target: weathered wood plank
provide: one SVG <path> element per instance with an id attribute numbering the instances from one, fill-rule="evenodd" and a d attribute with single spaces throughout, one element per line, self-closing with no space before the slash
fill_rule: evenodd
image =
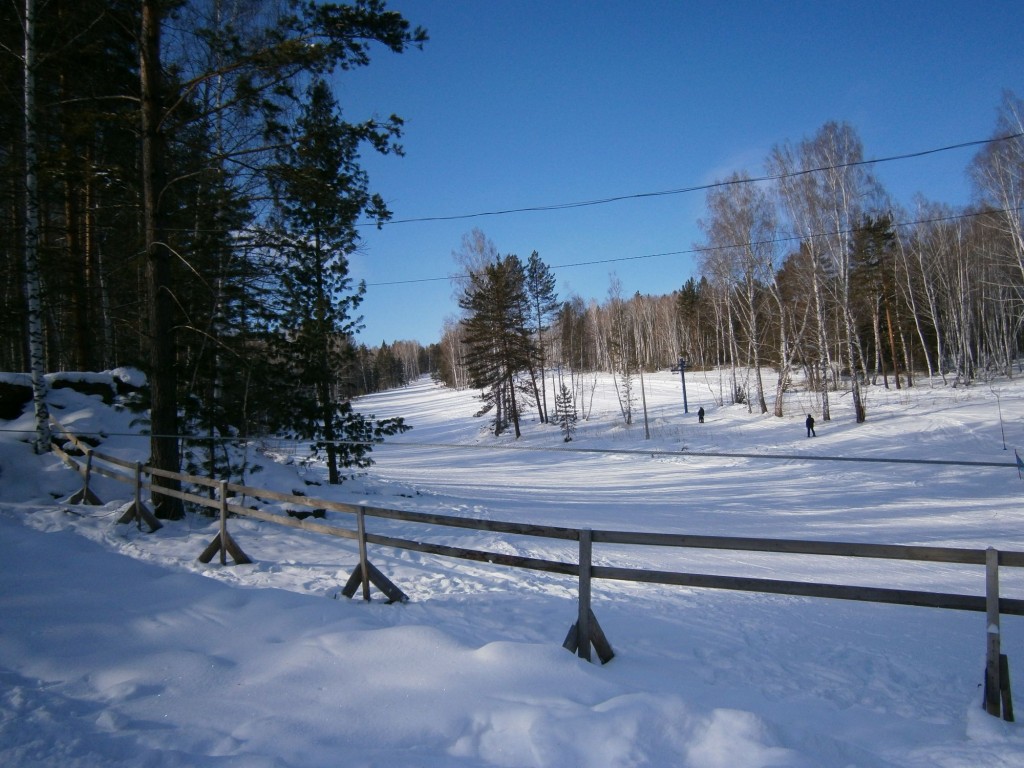
<path id="1" fill-rule="evenodd" d="M 1015 722 L 1013 709 L 1012 696 L 1010 683 L 1009 664 L 1008 657 L 1005 653 L 1000 656 L 1000 686 L 1002 710 L 1002 716 L 1005 721 L 1010 722 Z"/>
<path id="2" fill-rule="evenodd" d="M 101 465 L 99 466 L 94 466 L 92 470 L 95 473 L 113 480 L 127 484 L 134 484 L 135 480 L 134 477 L 125 473 L 110 469 Z"/>
<path id="3" fill-rule="evenodd" d="M 999 590 L 999 553 L 993 548 L 989 548 L 986 552 L 986 666 L 984 691 L 986 712 L 999 717 L 1001 706 L 1000 660 L 1001 652 Z"/>
<path id="4" fill-rule="evenodd" d="M 148 526 L 150 534 L 163 527 L 163 526 L 141 501 L 135 500 L 130 505 L 119 519 L 117 523 L 126 524 L 134 521 L 138 522 L 140 529 L 143 522 Z"/>
<path id="5" fill-rule="evenodd" d="M 251 564 L 252 560 L 244 553 L 231 536 L 229 532 L 223 531 L 223 537 L 220 531 L 203 551 L 197 559 L 200 563 L 208 564 L 218 552 L 222 553 L 226 552 L 236 564 Z M 222 565 L 225 561 L 222 557 Z"/>
<path id="6" fill-rule="evenodd" d="M 578 622 L 573 622 L 563 643 L 563 647 L 575 655 L 578 651 Z"/>
<path id="7" fill-rule="evenodd" d="M 590 615 L 590 624 L 591 640 L 602 664 L 606 664 L 614 658 L 614 652 L 601 626 L 593 612 L 591 610 Z"/>
<path id="8" fill-rule="evenodd" d="M 75 505 L 83 504 L 84 505 L 91 505 L 102 506 L 103 503 L 90 488 L 84 487 L 70 496 L 67 501 L 68 504 Z"/>
<path id="9" fill-rule="evenodd" d="M 118 458 L 94 451 L 95 458 L 101 459 L 107 463 L 127 469 L 134 470 L 135 466 L 135 462 Z"/>
<path id="10" fill-rule="evenodd" d="M 358 563 L 350 575 L 346 583 L 341 592 L 342 595 L 348 598 L 352 598 L 361 584 L 363 579 L 363 572 L 362 565 Z"/>
<path id="11" fill-rule="evenodd" d="M 365 601 L 370 601 L 370 580 L 369 565 L 366 542 L 365 518 L 362 508 L 357 513 L 357 538 L 363 597 Z"/>
<path id="12" fill-rule="evenodd" d="M 592 576 L 596 578 L 706 588 L 734 590 L 896 604 L 982 612 L 986 612 L 986 600 L 982 596 L 925 592 L 909 590 L 824 584 L 809 582 L 796 582 L 754 578 L 594 566 Z M 1012 615 L 1024 615 L 1024 600 L 1000 598 L 1000 612 Z"/>
<path id="13" fill-rule="evenodd" d="M 197 559 L 200 563 L 209 564 L 213 558 L 221 549 L 221 543 L 220 534 L 218 533 L 202 552 Z"/>
<path id="14" fill-rule="evenodd" d="M 250 564 L 253 562 L 238 545 L 231 535 L 229 531 L 224 530 L 224 548 L 236 564 L 240 565 L 245 564 Z"/>
<path id="15" fill-rule="evenodd" d="M 481 562 L 568 575 L 578 575 L 578 564 L 511 555 L 422 542 L 367 533 L 367 542 L 378 545 Z"/>
<path id="16" fill-rule="evenodd" d="M 389 603 L 402 602 L 409 602 L 408 596 L 371 563 L 368 560 L 366 564 L 370 581 L 387 597 Z"/>
<path id="17" fill-rule="evenodd" d="M 591 597 L 591 581 L 592 551 L 591 530 L 582 528 L 579 534 L 578 576 L 579 582 L 578 611 L 577 627 L 578 653 L 579 657 L 591 661 L 591 633 L 590 620 L 592 613 L 590 605 Z"/>
<path id="18" fill-rule="evenodd" d="M 579 536 L 579 529 L 492 520 L 483 520 L 430 513 L 410 512 L 373 507 L 365 507 L 365 514 L 373 517 L 425 524 L 528 536 L 565 540 L 577 540 Z"/>
<path id="19" fill-rule="evenodd" d="M 308 518 L 303 520 L 258 509 L 252 509 L 233 504 L 228 504 L 229 511 L 235 514 L 275 524 L 314 532 L 341 538 L 356 539 L 357 535 L 355 531 L 323 523 L 316 522 Z"/>
<path id="20" fill-rule="evenodd" d="M 738 551 L 760 551 L 778 553 L 895 559 L 918 561 L 960 563 L 981 565 L 985 563 L 984 551 L 973 549 L 943 548 L 908 545 L 887 545 L 841 542 L 751 538 L 745 537 L 704 536 L 657 533 L 642 533 L 622 531 L 594 530 L 593 538 L 594 543 L 624 544 L 688 548 L 707 548 Z"/>

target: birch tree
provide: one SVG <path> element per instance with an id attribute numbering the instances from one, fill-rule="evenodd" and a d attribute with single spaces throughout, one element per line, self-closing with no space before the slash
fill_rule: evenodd
<path id="1" fill-rule="evenodd" d="M 35 429 L 33 448 L 38 455 L 50 451 L 50 436 L 49 415 L 47 403 L 48 387 L 45 375 L 45 342 L 42 315 L 41 281 L 38 252 L 40 223 L 36 119 L 36 17 L 35 0 L 25 0 L 23 65 L 25 197 L 24 249 L 25 259 L 25 296 L 28 318 L 28 335 Z"/>
<path id="2" fill-rule="evenodd" d="M 991 219 L 1005 232 L 1012 244 L 1013 257 L 1022 278 L 1019 285 L 1024 286 L 1024 101 L 1008 90 L 1004 95 L 997 115 L 996 128 L 992 141 L 985 145 L 971 163 L 970 172 L 977 196 L 982 203 L 996 209 L 998 215 Z"/>
<path id="3" fill-rule="evenodd" d="M 762 413 L 768 412 L 762 374 L 766 293 L 766 286 L 772 285 L 775 268 L 774 245 L 776 228 L 774 208 L 768 195 L 762 188 L 752 183 L 746 174 L 735 173 L 709 191 L 706 204 L 707 216 L 698 222 L 707 239 L 702 249 L 702 262 L 705 272 L 717 276 L 726 291 L 736 299 L 728 304 L 734 305 L 747 339 L 751 365 L 754 371 L 757 409 Z"/>
<path id="4" fill-rule="evenodd" d="M 820 362 L 836 378 L 844 363 L 849 372 L 852 401 L 856 422 L 867 419 L 859 373 L 864 369 L 863 356 L 851 294 L 851 237 L 862 217 L 881 196 L 880 187 L 863 164 L 863 149 L 859 138 L 852 127 L 844 123 L 829 122 L 824 125 L 812 139 L 804 140 L 796 148 L 782 147 L 773 151 L 769 166 L 778 179 L 780 194 L 795 231 L 807 247 L 813 267 L 810 289 L 815 300 Z M 837 315 L 839 338 L 829 340 L 829 293 Z M 822 418 L 827 421 L 830 417 L 827 381 L 822 386 Z M 831 340 L 841 352 L 838 368 L 833 367 Z"/>

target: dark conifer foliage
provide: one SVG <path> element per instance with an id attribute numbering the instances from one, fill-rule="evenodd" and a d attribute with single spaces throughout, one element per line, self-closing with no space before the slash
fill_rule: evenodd
<path id="1" fill-rule="evenodd" d="M 277 290 L 273 292 L 272 348 L 283 374 L 295 379 L 275 406 L 285 422 L 305 437 L 314 437 L 326 456 L 330 483 L 341 482 L 340 467 L 366 465 L 364 442 L 374 438 L 374 429 L 390 435 L 405 428 L 400 418 L 372 428 L 353 411 L 344 385 L 356 357 L 351 340 L 361 321 L 355 313 L 366 289 L 362 284 L 354 286 L 349 275 L 347 256 L 357 242 L 356 223 L 363 214 L 382 221 L 390 216 L 381 197 L 369 192 L 367 176 L 358 165 L 358 147 L 366 139 L 381 151 L 391 151 L 398 127 L 366 123 L 354 126 L 345 122 L 326 82 L 318 79 L 309 88 L 306 101 L 287 145 L 278 152 L 278 163 L 272 168 L 271 181 L 276 211 L 266 235 L 278 257 Z"/>
<path id="2" fill-rule="evenodd" d="M 271 182 L 281 149 L 290 145 L 296 112 L 310 84 L 323 76 L 369 64 L 372 52 L 401 52 L 424 43 L 427 35 L 378 0 L 355 0 L 349 4 L 267 0 L 227 4 L 188 0 L 48 0 L 38 15 L 36 81 L 41 221 L 39 248 L 47 370 L 100 369 L 132 364 L 148 372 L 151 398 L 152 463 L 167 470 L 180 468 L 181 432 L 213 436 L 278 427 L 289 421 L 291 412 L 279 413 L 281 381 L 297 375 L 274 342 L 286 326 L 272 298 L 282 291 L 281 244 L 266 236 L 275 213 Z M 24 25 L 18 2 L 0 9 L 0 136 L 0 194 L 5 226 L 0 227 L 0 370 L 28 369 L 22 249 L 24 154 L 21 51 Z M 341 170 L 325 193 L 344 216 L 329 226 L 330 246 L 343 256 L 356 246 L 355 217 L 385 218 L 383 199 L 367 192 L 356 147 L 397 153 L 402 120 L 395 117 L 343 124 L 343 138 L 322 151 L 337 153 Z M 349 347 L 358 319 L 344 316 L 358 304 L 358 288 L 347 299 L 331 294 L 332 352 Z M 227 472 L 226 457 L 188 445 L 188 467 Z M 305 235 L 293 209 L 278 216 L 303 243 Z M 180 505 L 164 496 L 158 516 L 178 517 Z M 290 179 L 293 191 L 306 182 Z"/>
<path id="3" fill-rule="evenodd" d="M 499 435 L 511 425 L 517 438 L 521 436 L 520 417 L 522 404 L 532 395 L 531 389 L 524 385 L 520 373 L 531 370 L 536 358 L 536 349 L 529 327 L 529 301 L 525 285 L 526 275 L 524 265 L 516 255 L 510 254 L 478 271 L 470 271 L 468 283 L 459 302 L 467 314 L 463 324 L 466 349 L 466 364 L 471 385 L 484 390 L 485 405 L 494 411 L 494 434 Z"/>
<path id="4" fill-rule="evenodd" d="M 567 385 L 562 382 L 555 399 L 555 420 L 562 431 L 564 443 L 572 441 L 578 419 L 578 415 L 573 394 Z"/>
<path id="5" fill-rule="evenodd" d="M 536 342 L 536 365 L 540 383 L 538 388 L 538 377 L 531 366 L 531 379 L 542 423 L 548 421 L 547 390 L 544 385 L 547 362 L 545 335 L 550 330 L 550 321 L 559 306 L 554 275 L 548 266 L 541 260 L 537 251 L 533 251 L 526 265 L 525 286 L 529 307 L 530 326 Z"/>

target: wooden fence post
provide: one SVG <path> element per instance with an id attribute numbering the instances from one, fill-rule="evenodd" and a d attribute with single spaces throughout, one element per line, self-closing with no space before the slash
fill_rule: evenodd
<path id="1" fill-rule="evenodd" d="M 363 597 L 363 601 L 370 601 L 370 585 L 365 530 L 365 512 L 361 505 L 357 511 L 357 526 L 359 561 L 359 566 L 361 573 L 361 582 Z"/>
<path id="2" fill-rule="evenodd" d="M 71 496 L 68 501 L 69 504 L 103 505 L 100 499 L 91 491 L 90 486 L 93 452 L 91 448 L 86 448 L 86 461 L 83 478 L 84 480 L 82 489 Z"/>
<path id="3" fill-rule="evenodd" d="M 341 593 L 345 597 L 352 598 L 357 590 L 361 585 L 364 601 L 370 602 L 370 587 L 371 583 L 383 592 L 388 599 L 388 603 L 401 602 L 406 602 L 410 599 L 392 582 L 385 576 L 368 560 L 366 545 L 365 516 L 364 508 L 360 505 L 356 511 L 359 558 L 359 562 L 354 569 Z"/>
<path id="4" fill-rule="evenodd" d="M 579 590 L 577 628 L 577 653 L 580 658 L 591 661 L 590 647 L 591 643 L 590 621 L 591 609 L 591 578 L 592 556 L 592 533 L 590 529 L 581 529 L 579 536 Z"/>
<path id="5" fill-rule="evenodd" d="M 563 644 L 566 649 L 577 654 L 581 658 L 591 662 L 591 644 L 597 652 L 602 665 L 614 658 L 614 653 L 591 607 L 592 543 L 592 531 L 588 528 L 579 530 L 579 593 L 577 621 L 571 627 Z"/>
<path id="6" fill-rule="evenodd" d="M 1010 686 L 1008 658 L 1001 653 L 1001 635 L 999 598 L 999 552 L 990 546 L 986 551 L 986 659 L 984 693 L 984 707 L 987 713 L 1008 721 L 1013 721 L 1012 697 Z"/>
<path id="7" fill-rule="evenodd" d="M 218 534 L 205 549 L 198 559 L 202 563 L 208 563 L 219 550 L 221 565 L 226 565 L 226 555 L 230 554 L 235 564 L 251 564 L 251 560 L 240 548 L 227 531 L 228 506 L 227 489 L 227 481 L 220 481 L 219 485 L 220 503 L 219 507 L 220 517 Z"/>
<path id="8" fill-rule="evenodd" d="M 222 546 L 220 546 L 220 562 L 222 566 L 226 565 L 227 548 L 223 545 L 226 541 L 228 536 L 227 529 L 227 496 L 226 481 L 221 481 L 219 487 L 219 535 Z"/>
<path id="9" fill-rule="evenodd" d="M 135 492 L 134 501 L 118 521 L 120 523 L 128 523 L 135 519 L 139 531 L 144 521 L 149 528 L 149 532 L 154 532 L 163 526 L 143 503 L 141 498 L 142 480 L 142 462 L 135 462 Z"/>

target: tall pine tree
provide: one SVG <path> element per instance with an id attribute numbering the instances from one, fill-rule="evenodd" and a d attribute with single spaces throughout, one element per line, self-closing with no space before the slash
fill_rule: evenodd
<path id="1" fill-rule="evenodd" d="M 517 438 L 521 436 L 519 396 L 531 394 L 519 385 L 519 373 L 531 369 L 536 353 L 528 322 L 529 303 L 525 287 L 525 269 L 520 259 L 513 253 L 478 271 L 469 271 L 469 282 L 459 300 L 460 307 L 468 313 L 464 325 L 464 342 L 467 346 L 466 361 L 471 385 L 484 391 L 484 401 L 495 409 L 494 432 L 499 436 L 510 423 Z"/>
<path id="2" fill-rule="evenodd" d="M 352 339 L 361 318 L 354 316 L 366 286 L 352 286 L 347 257 L 357 243 L 356 221 L 364 214 L 382 222 L 390 215 L 381 197 L 368 191 L 368 179 L 358 162 L 360 144 L 366 139 L 382 152 L 391 151 L 400 128 L 394 124 L 380 126 L 372 122 L 355 125 L 344 122 L 326 81 L 318 80 L 311 85 L 291 142 L 281 151 L 273 179 L 277 212 L 273 234 L 280 254 L 276 349 L 291 385 L 282 387 L 281 409 L 300 432 L 315 439 L 318 450 L 325 451 L 331 484 L 341 483 L 340 466 L 367 466 L 371 442 L 405 428 L 401 418 L 371 424 L 354 411 L 341 388 L 354 358 Z"/>
<path id="3" fill-rule="evenodd" d="M 536 338 L 536 358 L 539 371 L 540 387 L 537 393 L 537 376 L 532 376 L 542 423 L 548 421 L 548 414 L 545 379 L 546 359 L 546 350 L 544 335 L 549 329 L 550 320 L 559 307 L 558 297 L 555 288 L 555 279 L 549 267 L 541 260 L 537 251 L 533 251 L 526 265 L 526 278 L 525 285 L 530 311 L 530 322 Z"/>

